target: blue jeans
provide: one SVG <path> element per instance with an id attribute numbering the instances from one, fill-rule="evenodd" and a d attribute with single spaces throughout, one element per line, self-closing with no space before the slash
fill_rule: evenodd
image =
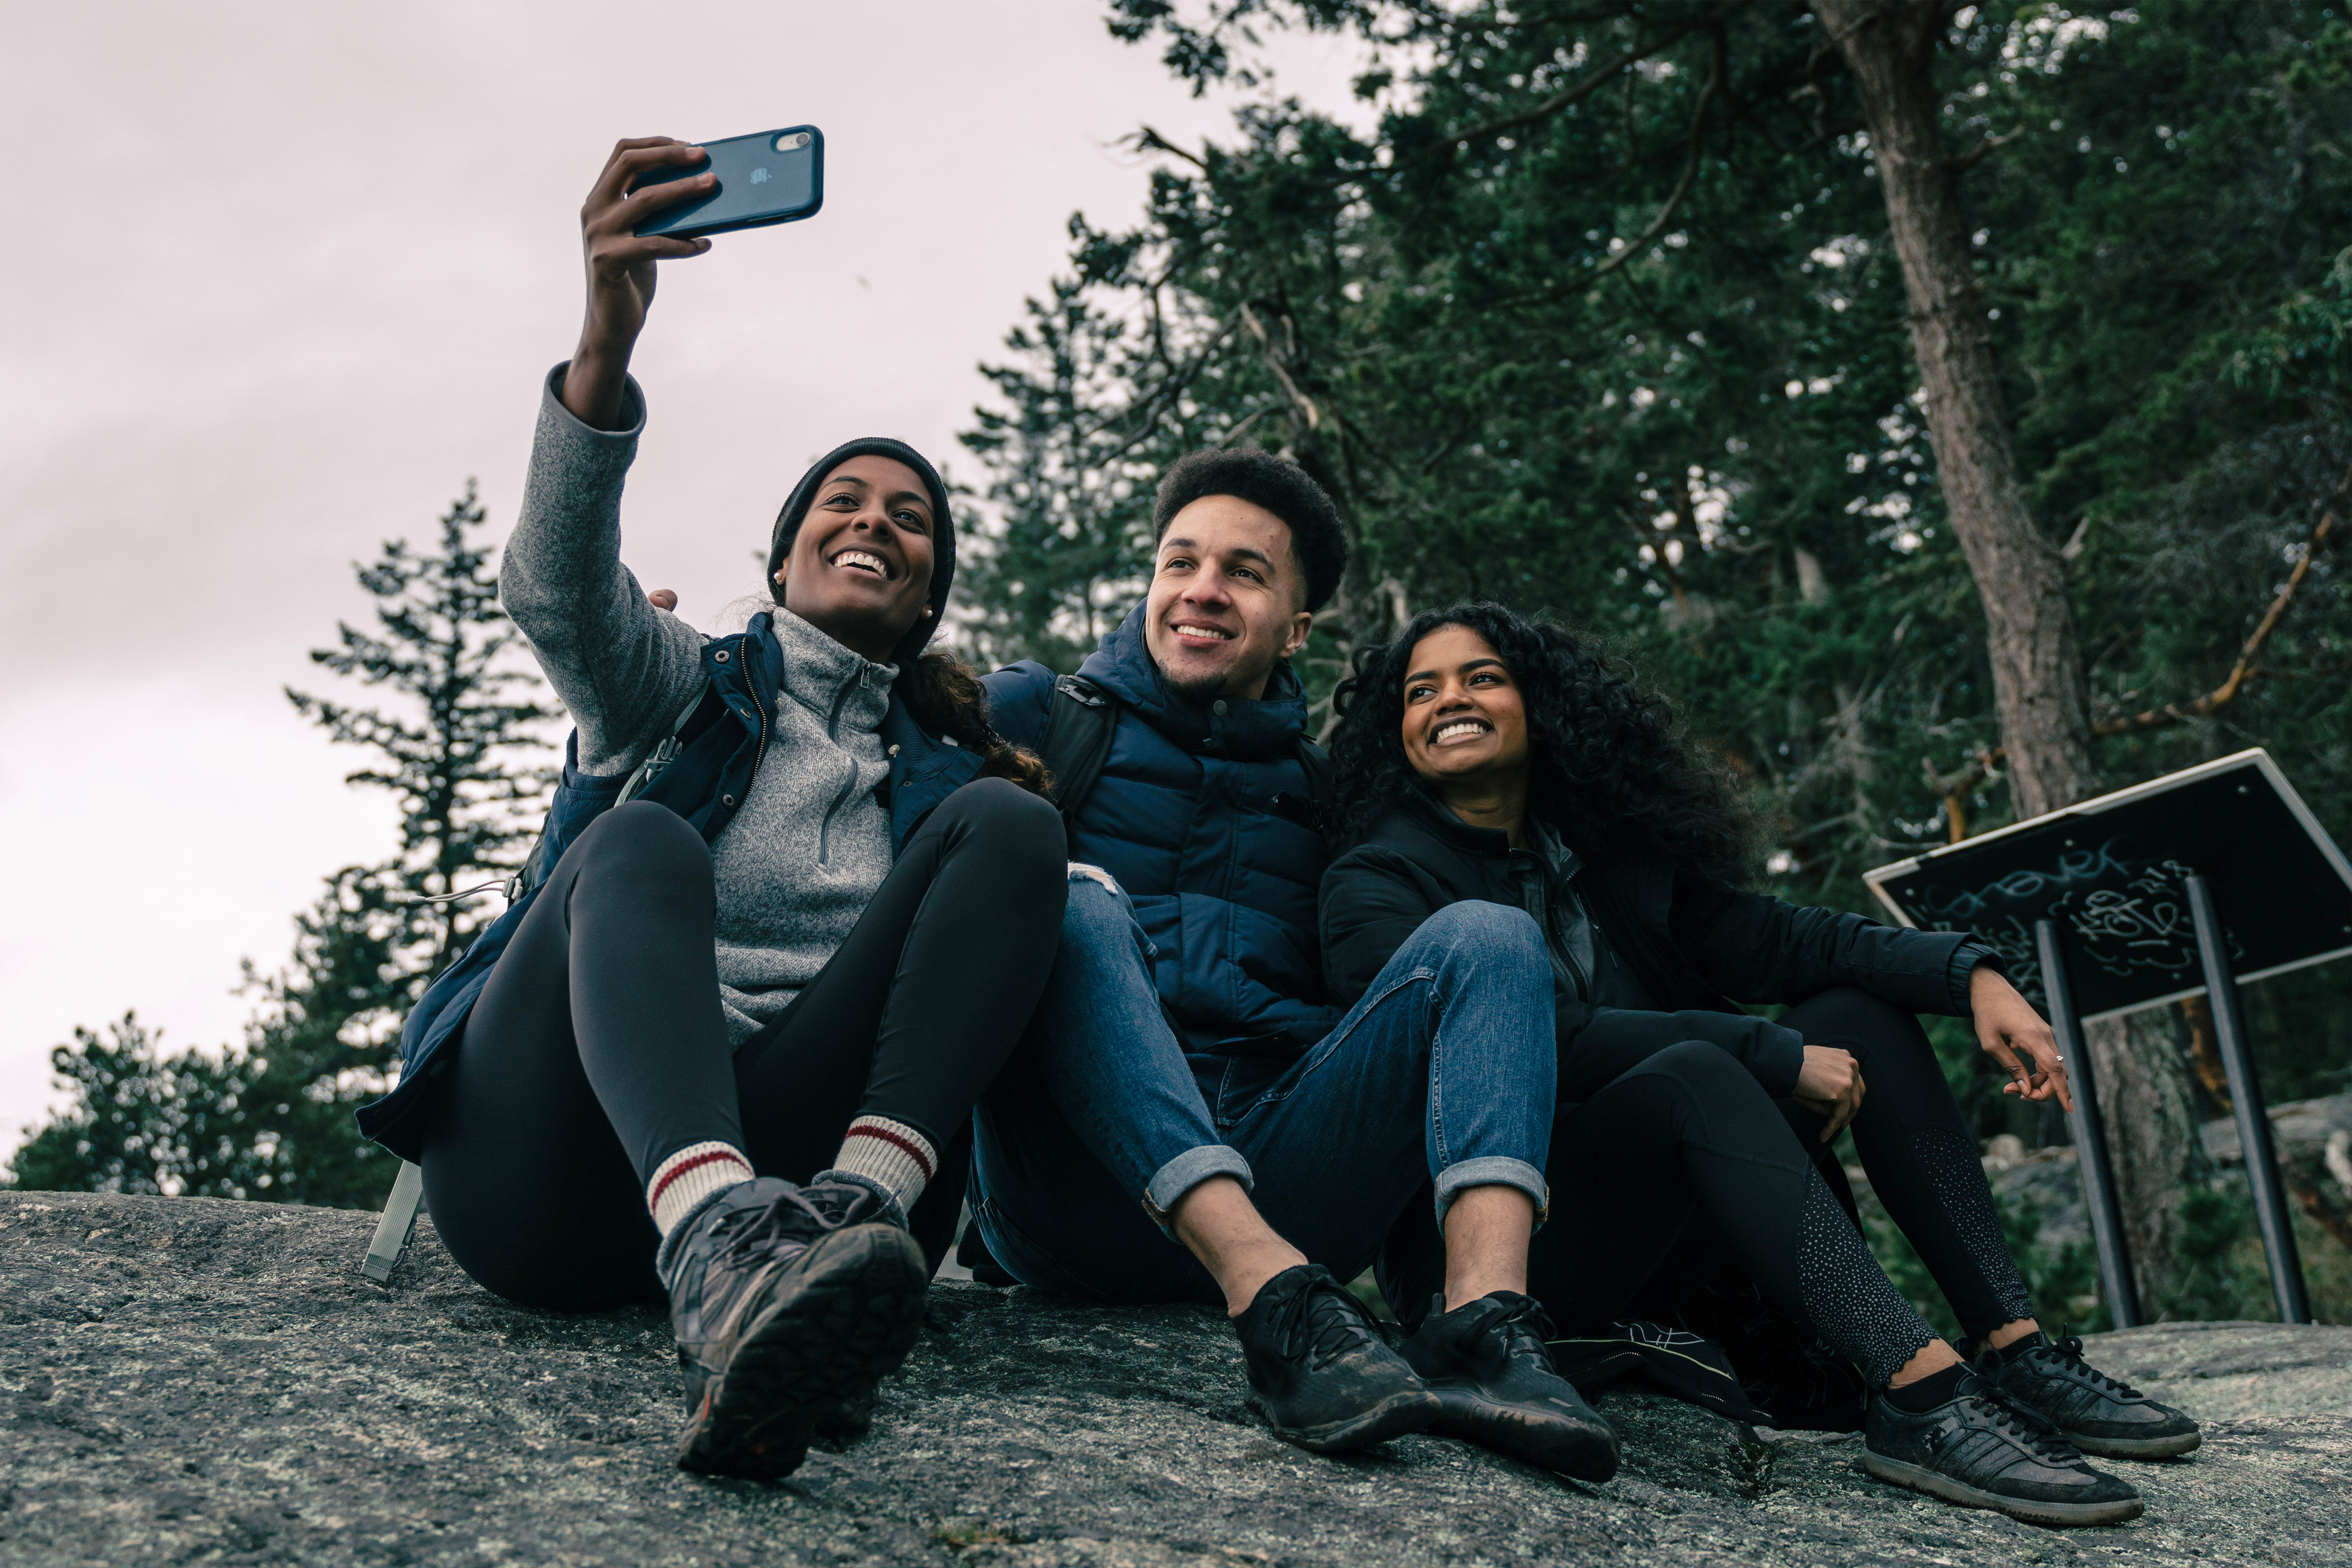
<path id="1" fill-rule="evenodd" d="M 1223 1300 L 1209 1274 L 1164 1231 L 1168 1213 L 1194 1184 L 1222 1173 L 1242 1181 L 1268 1223 L 1308 1258 L 1346 1279 L 1368 1268 L 1394 1222 L 1426 1187 L 1433 1187 L 1439 1223 L 1459 1192 L 1482 1184 L 1517 1187 L 1543 1212 L 1556 1070 L 1552 978 L 1537 924 L 1520 909 L 1462 902 L 1434 913 L 1396 953 L 1336 1029 L 1300 1056 L 1187 1056 L 1166 1018 L 1149 968 L 1150 948 L 1121 894 L 1074 874 L 1057 959 L 1028 1035 L 976 1112 L 972 1199 L 975 1220 L 994 1258 L 1024 1284 L 1108 1301 Z"/>

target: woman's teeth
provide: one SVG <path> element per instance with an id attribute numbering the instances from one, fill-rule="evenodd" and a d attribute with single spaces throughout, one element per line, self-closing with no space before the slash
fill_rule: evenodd
<path id="1" fill-rule="evenodd" d="M 1486 733 L 1488 727 L 1482 722 L 1472 721 L 1457 721 L 1441 726 L 1433 736 L 1433 744 L 1444 744 L 1454 740 Z"/>
<path id="2" fill-rule="evenodd" d="M 854 550 L 843 552 L 833 559 L 835 566 L 868 570 L 877 575 L 887 578 L 889 574 L 887 565 L 881 557 L 871 552 Z"/>

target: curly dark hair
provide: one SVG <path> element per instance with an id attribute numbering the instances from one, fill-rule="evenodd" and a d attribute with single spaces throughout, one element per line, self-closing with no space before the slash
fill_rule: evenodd
<path id="1" fill-rule="evenodd" d="M 1179 459 L 1160 481 L 1154 509 L 1155 548 L 1181 508 L 1207 496 L 1229 495 L 1265 509 L 1289 528 L 1293 552 L 1304 580 L 1306 611 L 1319 611 L 1337 591 L 1350 551 L 1339 511 L 1327 491 L 1298 463 L 1263 449 L 1236 447 L 1195 451 Z"/>
<path id="2" fill-rule="evenodd" d="M 1521 690 L 1528 715 L 1531 763 L 1528 806 L 1583 856 L 1597 862 L 1648 849 L 1727 886 L 1741 886 L 1752 873 L 1754 822 L 1734 781 L 1691 743 L 1664 697 L 1641 686 L 1629 664 L 1611 655 L 1594 639 L 1491 603 L 1472 603 L 1420 614 L 1391 642 L 1360 649 L 1333 699 L 1339 719 L 1331 744 L 1334 795 L 1324 815 L 1336 850 L 1360 840 L 1383 811 L 1423 788 L 1402 748 L 1403 685 L 1416 645 L 1440 627 L 1459 626 L 1477 634 L 1494 648 Z"/>

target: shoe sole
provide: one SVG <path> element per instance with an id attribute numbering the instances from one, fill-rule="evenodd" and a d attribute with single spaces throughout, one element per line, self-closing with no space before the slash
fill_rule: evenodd
<path id="1" fill-rule="evenodd" d="M 2095 1526 L 2118 1523 L 2141 1516 L 2145 1501 L 2137 1498 L 2109 1502 L 2070 1504 L 2013 1499 L 1967 1485 L 1939 1472 L 1875 1454 L 1864 1448 L 1864 1467 L 1875 1478 L 1889 1484 L 1925 1493 L 1959 1505 L 1998 1511 L 2028 1522 L 2058 1527 Z"/>
<path id="2" fill-rule="evenodd" d="M 724 1373 L 709 1381 L 680 1441 L 678 1468 L 693 1473 L 772 1480 L 790 1474 L 802 1464 L 818 1416 L 865 1393 L 904 1361 L 918 1336 L 928 1280 L 921 1249 L 906 1232 L 892 1226 L 873 1224 L 851 1227 L 818 1241 L 740 1340 Z"/>
<path id="3" fill-rule="evenodd" d="M 1432 1434 L 1469 1442 L 1537 1467 L 1594 1484 L 1609 1481 L 1620 1467 L 1620 1450 L 1615 1433 L 1596 1416 L 1591 1425 L 1559 1416 L 1549 1420 L 1530 1419 L 1525 1412 L 1498 1401 L 1438 1389 L 1443 1413 L 1431 1427 Z"/>
<path id="4" fill-rule="evenodd" d="M 2201 1432 L 2192 1432 L 2162 1438 L 2142 1439 L 2102 1438 L 2064 1432 L 2065 1440 L 2085 1455 L 2113 1458 L 2147 1460 L 2177 1458 L 2195 1450 L 2201 1446 Z"/>
<path id="5" fill-rule="evenodd" d="M 1251 1405 L 1278 1437 L 1318 1454 L 1339 1454 L 1361 1448 L 1427 1428 L 1439 1415 L 1442 1408 L 1435 1395 L 1421 1389 L 1396 1393 L 1354 1416 L 1309 1427 L 1286 1427 L 1276 1423 L 1268 1410 L 1252 1399 Z"/>

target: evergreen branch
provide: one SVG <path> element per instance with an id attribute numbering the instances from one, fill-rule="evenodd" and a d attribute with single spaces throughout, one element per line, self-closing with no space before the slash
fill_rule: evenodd
<path id="1" fill-rule="evenodd" d="M 1482 142 L 1549 119 L 1614 81 L 1636 65 L 1665 50 L 1696 31 L 1719 28 L 1732 15 L 1753 0 L 1729 0 L 1703 16 L 1669 28 L 1647 44 L 1638 43 L 1605 65 L 1528 109 L 1452 132 L 1432 148 L 1412 158 L 1393 163 L 1385 173 L 1394 174 L 1442 156 L 1449 160 L 1471 142 Z"/>
<path id="2" fill-rule="evenodd" d="M 1638 237 L 1580 280 L 1586 287 L 1630 262 L 1665 229 L 1693 184 L 1704 160 L 1704 134 L 1708 107 L 1724 82 L 1727 65 L 1726 42 L 1719 29 L 1715 36 L 1708 77 L 1701 90 L 1687 135 L 1688 155 L 1681 178 L 1656 216 Z"/>

